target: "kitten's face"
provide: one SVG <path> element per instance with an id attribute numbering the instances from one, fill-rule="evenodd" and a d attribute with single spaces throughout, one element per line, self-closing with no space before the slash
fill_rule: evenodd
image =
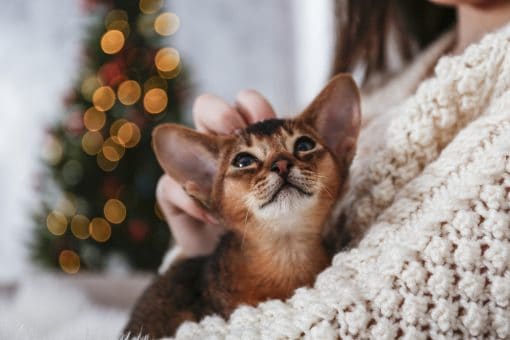
<path id="1" fill-rule="evenodd" d="M 360 96 L 355 83 L 349 75 L 338 75 L 332 79 L 304 112 L 292 120 L 271 120 L 258 123 L 249 127 L 236 136 L 223 136 L 203 134 L 178 125 L 164 124 L 155 129 L 153 143 L 156 155 L 164 170 L 184 187 L 188 194 L 201 202 L 225 221 L 228 227 L 243 231 L 264 228 L 268 230 L 288 231 L 302 230 L 315 231 L 323 225 L 331 210 L 332 205 L 339 197 L 353 156 L 360 126 Z"/>
<path id="2" fill-rule="evenodd" d="M 342 179 L 338 164 L 334 157 L 323 144 L 321 137 L 312 129 L 299 121 L 287 120 L 270 120 L 255 124 L 239 134 L 222 157 L 216 192 L 218 201 L 215 205 L 220 208 L 224 219 L 232 226 L 242 226 L 246 223 L 256 221 L 258 225 L 283 229 L 280 231 L 295 230 L 296 226 L 307 227 L 306 221 L 326 218 L 331 206 L 337 198 Z"/>

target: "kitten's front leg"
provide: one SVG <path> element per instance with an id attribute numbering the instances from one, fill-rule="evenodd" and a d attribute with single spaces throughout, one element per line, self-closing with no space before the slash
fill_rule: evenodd
<path id="1" fill-rule="evenodd" d="M 122 334 L 132 336 L 147 335 L 154 339 L 166 336 L 173 336 L 177 328 L 185 321 L 199 321 L 206 313 L 207 304 L 203 301 L 202 288 L 204 266 L 208 257 L 197 257 L 176 262 L 168 271 L 157 277 L 153 281 L 138 300 L 133 310 L 129 321 Z"/>

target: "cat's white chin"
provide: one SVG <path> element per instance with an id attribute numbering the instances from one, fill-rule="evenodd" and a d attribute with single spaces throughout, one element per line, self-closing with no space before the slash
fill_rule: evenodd
<path id="1" fill-rule="evenodd" d="M 258 204 L 252 209 L 257 219 L 269 222 L 286 221 L 291 225 L 299 222 L 302 218 L 304 213 L 313 207 L 317 198 L 309 194 L 307 194 L 292 186 L 286 186 L 279 191 L 272 199 L 271 201 L 262 205 Z"/>

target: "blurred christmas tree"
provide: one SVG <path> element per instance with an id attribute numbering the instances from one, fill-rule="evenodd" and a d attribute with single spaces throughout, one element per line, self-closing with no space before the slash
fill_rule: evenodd
<path id="1" fill-rule="evenodd" d="M 186 84 L 182 72 L 179 54 L 175 49 L 162 46 L 164 37 L 175 33 L 179 25 L 179 19 L 174 13 L 164 11 L 163 0 L 87 0 L 84 7 L 90 12 L 91 22 L 81 64 L 79 79 L 66 101 L 67 112 L 62 122 L 51 130 L 43 150 L 43 157 L 49 165 L 46 178 L 42 180 L 41 186 L 43 211 L 35 217 L 37 236 L 33 249 L 33 258 L 50 267 L 59 267 L 70 274 L 84 268 L 95 270 L 127 263 L 138 269 L 155 269 L 168 246 L 169 232 L 155 203 L 155 187 L 161 172 L 150 146 L 152 128 L 163 121 L 179 121 Z"/>

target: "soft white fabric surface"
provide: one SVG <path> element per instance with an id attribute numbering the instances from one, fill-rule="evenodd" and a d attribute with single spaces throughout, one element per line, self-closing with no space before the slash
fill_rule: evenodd
<path id="1" fill-rule="evenodd" d="M 27 340 L 31 339 L 50 340 L 75 340 L 117 339 L 127 319 L 127 312 L 114 309 L 110 309 L 93 304 L 87 296 L 80 289 L 71 286 L 70 282 L 47 275 L 40 275 L 26 276 L 13 296 L 0 295 L 0 339 L 6 339 Z"/>
<path id="2" fill-rule="evenodd" d="M 335 255 L 332 266 L 320 274 L 314 287 L 300 289 L 287 301 L 268 301 L 256 307 L 242 307 L 235 311 L 228 322 L 214 316 L 205 318 L 201 323 L 186 323 L 178 330 L 177 339 L 225 338 L 230 339 L 289 338 L 328 339 L 335 337 L 389 339 L 402 335 L 404 339 L 446 338 L 510 338 L 510 33 L 508 29 L 486 36 L 481 42 L 469 47 L 462 56 L 440 58 L 432 77 L 420 84 L 414 95 L 387 110 L 385 104 L 403 93 L 416 91 L 413 83 L 401 78 L 401 84 L 390 84 L 372 107 L 364 106 L 370 118 L 361 137 L 359 153 L 352 170 L 352 187 L 342 207 L 349 229 L 362 236 L 360 242 L 350 250 Z M 426 68 L 413 71 L 427 76 L 427 66 L 436 61 L 431 57 L 420 61 Z"/>

